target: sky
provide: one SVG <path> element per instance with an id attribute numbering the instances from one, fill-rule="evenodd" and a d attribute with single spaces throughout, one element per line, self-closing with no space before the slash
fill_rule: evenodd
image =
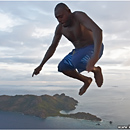
<path id="1" fill-rule="evenodd" d="M 40 74 L 37 76 L 32 77 L 33 70 L 40 64 L 48 48 L 51 44 L 54 35 L 55 29 L 58 23 L 54 15 L 54 8 L 59 1 L 21 1 L 0 1 L 0 86 L 5 85 L 9 86 L 18 85 L 51 85 L 62 85 L 79 85 L 82 83 L 78 81 L 65 76 L 57 71 L 58 64 L 66 54 L 67 54 L 74 48 L 72 44 L 63 36 L 55 53 L 51 59 L 45 64 Z M 130 82 L 129 78 L 130 76 L 130 14 L 129 16 L 130 8 L 130 1 L 67 1 L 61 1 L 68 5 L 72 12 L 77 11 L 82 11 L 86 13 L 90 18 L 94 20 L 97 25 L 103 30 L 103 42 L 105 47 L 103 56 L 96 65 L 100 65 L 102 67 L 104 78 L 104 86 L 129 86 Z M 93 77 L 93 74 L 85 72 L 83 72 L 84 75 Z M 92 84 L 95 85 L 94 81 Z"/>

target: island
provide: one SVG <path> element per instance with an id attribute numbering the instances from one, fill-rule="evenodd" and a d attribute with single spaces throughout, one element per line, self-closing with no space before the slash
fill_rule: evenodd
<path id="1" fill-rule="evenodd" d="M 100 121 L 102 120 L 94 115 L 88 113 L 80 112 L 73 114 L 63 114 L 59 112 L 62 110 L 63 110 L 67 112 L 74 110 L 75 110 L 77 105 L 78 105 L 78 101 L 71 97 L 67 96 L 64 93 L 60 95 L 58 94 L 56 94 L 52 96 L 48 95 L 43 95 L 39 96 L 33 95 L 17 95 L 13 96 L 3 95 L 0 96 L 0 110 L 3 111 L 19 112 L 24 114 L 27 115 L 31 115 L 36 116 L 41 118 L 54 117 L 56 116 L 65 117 L 77 119 L 82 119 L 96 121 Z"/>

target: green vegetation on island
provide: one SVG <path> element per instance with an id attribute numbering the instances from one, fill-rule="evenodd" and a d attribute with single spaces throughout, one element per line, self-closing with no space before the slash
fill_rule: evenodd
<path id="1" fill-rule="evenodd" d="M 31 115 L 36 116 L 42 118 L 46 118 L 51 116 L 52 117 L 57 116 L 73 118 L 78 119 L 83 119 L 90 120 L 101 121 L 101 119 L 95 116 L 88 113 L 84 113 L 80 112 L 75 114 L 61 114 L 60 111 L 63 110 L 67 112 L 71 111 L 75 109 L 77 104 L 78 104 L 78 101 L 77 101 L 71 97 L 64 95 L 66 94 L 62 94 L 60 95 L 57 94 L 53 96 L 45 95 L 40 96 L 32 95 L 22 95 L 10 96 L 4 95 L 0 96 L 0 110 L 5 111 L 18 112 L 22 113 L 26 115 Z"/>

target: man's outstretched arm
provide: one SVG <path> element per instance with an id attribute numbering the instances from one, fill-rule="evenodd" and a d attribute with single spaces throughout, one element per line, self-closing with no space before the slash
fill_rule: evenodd
<path id="1" fill-rule="evenodd" d="M 54 37 L 52 43 L 48 49 L 40 65 L 35 69 L 34 68 L 34 73 L 33 71 L 32 78 L 34 75 L 38 75 L 42 69 L 43 65 L 51 58 L 55 51 L 57 47 L 62 35 L 60 30 L 61 30 L 60 26 L 58 25 L 56 29 Z"/>

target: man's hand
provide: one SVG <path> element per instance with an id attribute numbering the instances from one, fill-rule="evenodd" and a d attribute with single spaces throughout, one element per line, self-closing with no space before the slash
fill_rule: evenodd
<path id="1" fill-rule="evenodd" d="M 33 78 L 34 75 L 38 75 L 40 72 L 42 68 L 42 66 L 38 66 L 35 70 L 34 68 L 34 71 L 32 75 Z"/>
<path id="2" fill-rule="evenodd" d="M 88 62 L 87 67 L 86 65 L 86 69 L 88 72 L 93 71 L 95 65 L 98 60 L 98 58 L 96 57 L 92 57 Z"/>

